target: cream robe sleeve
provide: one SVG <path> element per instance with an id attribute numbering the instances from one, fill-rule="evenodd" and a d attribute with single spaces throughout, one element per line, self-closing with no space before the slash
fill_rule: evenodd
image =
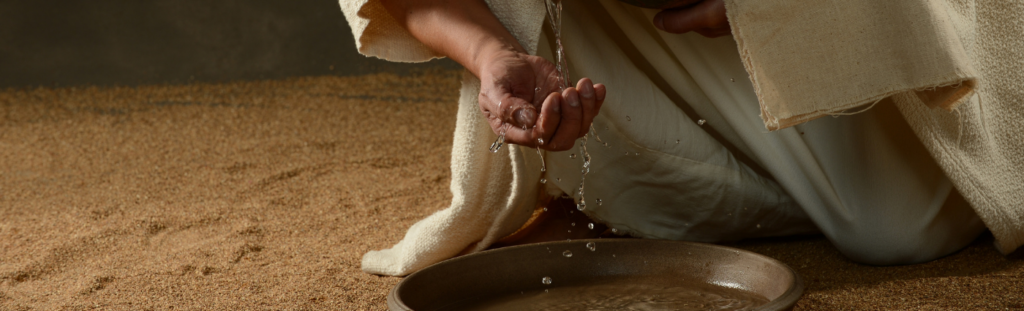
<path id="1" fill-rule="evenodd" d="M 907 121 L 941 167 L 992 232 L 999 250 L 1007 254 L 1024 243 L 1024 71 L 1024 4 L 1020 1 L 922 0 L 726 0 L 727 13 L 739 51 L 760 102 L 762 119 L 769 130 L 781 129 L 824 116 L 854 113 L 865 110 L 883 98 L 891 97 Z"/>
<path id="2" fill-rule="evenodd" d="M 745 66 L 754 85 L 767 129 L 781 129 L 823 116 L 850 113 L 890 96 L 925 146 L 996 237 L 996 246 L 1006 254 L 1024 243 L 1024 126 L 1020 126 L 1024 115 L 1024 61 L 1024 30 L 1024 5 L 1017 1 L 923 0 L 892 1 L 886 0 L 726 0 L 727 14 Z M 480 82 L 467 74 L 462 87 L 452 157 L 452 204 L 412 226 L 403 240 L 390 249 L 368 252 L 363 259 L 364 272 L 401 276 L 458 254 L 461 250 L 479 251 L 523 225 L 536 201 L 538 172 L 526 169 L 533 164 L 516 145 L 501 156 L 486 154 L 486 147 L 495 136 L 477 114 L 476 99 Z M 376 0 L 341 0 L 340 5 L 353 30 L 359 50 L 365 55 L 406 62 L 425 61 L 439 56 L 415 40 L 388 15 Z M 535 52 L 544 16 L 543 0 L 489 1 L 492 11 L 530 52 Z"/>
<path id="3" fill-rule="evenodd" d="M 536 157 L 525 157 L 531 150 L 508 144 L 499 153 L 490 153 L 487 149 L 496 136 L 480 114 L 477 102 L 480 84 L 478 79 L 467 72 L 464 76 L 460 95 L 451 161 L 452 171 L 451 189 L 453 196 L 450 206 L 414 224 L 401 241 L 389 249 L 368 252 L 362 259 L 362 269 L 368 273 L 399 276 L 408 274 L 466 251 L 475 252 L 483 250 L 496 241 L 516 231 L 527 221 L 536 205 L 540 189 L 537 182 L 541 178 Z M 359 51 L 365 55 L 398 62 L 421 62 L 442 56 L 426 47 L 399 25 L 377 0 L 339 0 L 342 10 L 352 29 Z M 499 1 L 487 1 L 492 11 L 530 53 L 535 53 L 546 12 L 542 0 Z"/>

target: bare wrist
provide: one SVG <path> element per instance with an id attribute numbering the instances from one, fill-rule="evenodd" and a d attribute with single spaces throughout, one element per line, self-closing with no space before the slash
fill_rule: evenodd
<path id="1" fill-rule="evenodd" d="M 479 78 L 487 67 L 494 64 L 500 59 L 511 57 L 515 57 L 519 54 L 524 52 L 516 45 L 512 45 L 497 38 L 494 38 L 475 47 L 470 56 L 462 65 Z"/>

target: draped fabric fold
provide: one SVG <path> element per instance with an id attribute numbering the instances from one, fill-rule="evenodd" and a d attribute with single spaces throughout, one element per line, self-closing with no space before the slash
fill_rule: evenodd
<path id="1" fill-rule="evenodd" d="M 387 275 L 406 275 L 429 265 L 455 256 L 464 252 L 478 252 L 520 228 L 529 218 L 536 205 L 539 189 L 536 182 L 540 177 L 536 170 L 527 170 L 528 161 L 518 146 L 510 145 L 495 155 L 487 151 L 487 147 L 496 137 L 480 114 L 476 104 L 481 82 L 467 71 L 463 77 L 452 155 L 452 171 L 451 190 L 454 198 L 448 207 L 414 224 L 401 241 L 389 249 L 368 252 L 362 259 L 362 269 L 369 273 Z M 340 5 L 353 31 L 359 51 L 365 55 L 398 62 L 421 62 L 441 57 L 411 36 L 383 7 L 378 0 L 339 0 Z M 488 1 L 492 11 L 530 53 L 535 53 L 546 11 L 542 0 L 522 0 L 518 1 Z"/>
<path id="2" fill-rule="evenodd" d="M 915 0 L 895 1 L 873 0 L 846 1 L 790 0 L 727 0 L 728 17 L 743 60 L 760 100 L 763 121 L 769 130 L 785 128 L 824 116 L 848 113 L 896 94 L 915 92 L 928 99 L 924 104 L 949 110 L 965 101 L 973 94 L 979 76 L 958 37 L 944 0 Z"/>
<path id="3" fill-rule="evenodd" d="M 726 0 L 727 12 L 740 55 L 756 94 L 765 128 L 775 131 L 824 116 L 862 112 L 877 104 L 895 104 L 911 128 L 995 236 L 997 249 L 1007 254 L 1024 243 L 1024 125 L 1024 60 L 1024 2 L 1012 1 L 934 0 Z M 541 195 L 532 150 L 511 146 L 495 156 L 485 150 L 495 136 L 480 116 L 475 102 L 480 82 L 468 72 L 464 79 L 452 155 L 452 205 L 415 224 L 398 244 L 390 249 L 370 252 L 363 257 L 364 272 L 402 276 L 465 251 L 479 251 L 525 224 Z M 351 26 L 361 53 L 391 61 L 418 62 L 439 57 L 398 25 L 376 0 L 339 0 L 342 10 Z M 536 54 L 545 13 L 543 0 L 487 1 L 493 12 L 529 52 Z M 580 3 L 566 0 L 567 6 Z"/>

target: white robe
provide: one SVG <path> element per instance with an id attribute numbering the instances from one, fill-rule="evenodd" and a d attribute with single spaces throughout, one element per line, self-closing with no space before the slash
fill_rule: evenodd
<path id="1" fill-rule="evenodd" d="M 951 156 L 935 150 L 949 139 L 921 136 L 950 130 L 946 121 L 907 103 L 905 96 L 893 96 L 911 126 L 901 121 L 891 103 L 883 102 L 866 113 L 836 119 L 826 118 L 770 133 L 761 124 L 765 109 L 776 111 L 770 99 L 770 84 L 787 82 L 786 77 L 764 77 L 754 56 L 748 46 L 737 47 L 732 38 L 708 39 L 693 35 L 667 35 L 649 27 L 652 13 L 608 1 L 601 1 L 601 19 L 571 2 L 566 2 L 564 33 L 574 78 L 586 76 L 608 85 L 609 96 L 595 125 L 607 148 L 590 141 L 594 167 L 587 179 L 588 215 L 637 236 L 709 241 L 809 231 L 809 218 L 845 253 L 865 262 L 911 262 L 932 258 L 961 246 L 983 228 L 969 209 L 943 206 L 953 184 L 942 173 L 957 177 L 957 186 L 978 184 L 948 163 Z M 494 156 L 485 151 L 494 136 L 476 108 L 477 79 L 467 74 L 463 87 L 453 150 L 452 206 L 414 225 L 404 239 L 391 249 L 367 253 L 362 263 L 366 272 L 401 276 L 455 255 L 468 246 L 475 252 L 518 229 L 536 205 L 540 180 L 539 163 L 534 150 L 510 146 L 507 156 Z M 397 61 L 422 61 L 436 56 L 399 28 L 376 1 L 341 0 L 342 7 L 356 35 L 361 53 Z M 1012 221 L 1021 212 L 992 202 L 1014 202 L 1018 197 L 968 190 L 965 195 L 993 231 L 1002 250 L 1009 251 L 1021 243 L 1020 223 Z M 489 3 L 497 16 L 531 52 L 536 52 L 544 10 L 541 1 L 506 1 Z M 731 145 L 771 172 L 775 181 L 755 175 L 677 108 L 681 97 Z M 574 192 L 579 166 L 566 153 L 548 153 L 548 190 Z M 734 32 L 753 23 L 737 16 L 750 1 L 727 1 Z M 630 35 L 613 42 L 632 45 L 640 55 L 625 53 L 607 41 L 609 23 Z M 1002 175 L 1020 175 L 1021 159 L 1009 159 L 1013 167 Z M 970 120 L 966 120 L 968 140 L 978 141 Z M 1020 180 L 999 185 L 1009 189 L 1023 189 Z M 737 36 L 736 41 L 747 44 L 764 38 Z M 897 251 L 872 259 L 874 249 Z M 937 119 L 940 127 L 929 129 L 924 121 Z M 943 164 L 941 168 L 927 158 L 928 151 Z M 645 60 L 649 68 L 636 65 Z"/>

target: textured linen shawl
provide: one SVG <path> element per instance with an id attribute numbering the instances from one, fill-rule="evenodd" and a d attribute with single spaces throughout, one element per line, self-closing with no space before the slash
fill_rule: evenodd
<path id="1" fill-rule="evenodd" d="M 726 0 L 726 7 L 734 36 L 760 102 L 762 119 L 769 130 L 784 128 L 824 116 L 854 113 L 868 109 L 883 98 L 891 98 L 919 138 L 994 235 L 996 247 L 1003 253 L 1011 252 L 1024 243 L 1024 91 L 1024 1 L 978 0 L 826 0 Z"/>
<path id="2" fill-rule="evenodd" d="M 769 130 L 777 130 L 821 117 L 860 112 L 886 98 L 891 98 L 925 146 L 996 237 L 996 248 L 1007 254 L 1024 243 L 1024 119 L 1024 90 L 1024 3 L 1016 1 L 930 0 L 725 0 L 734 37 L 760 103 L 762 119 Z M 480 251 L 520 228 L 528 220 L 542 190 L 537 187 L 538 171 L 528 169 L 526 151 L 513 145 L 496 157 L 484 148 L 496 137 L 479 113 L 476 101 L 480 81 L 467 72 L 461 91 L 452 155 L 451 205 L 411 226 L 403 240 L 390 249 L 368 252 L 361 261 L 364 272 L 388 275 L 405 275 L 461 253 Z M 354 33 L 361 54 L 398 62 L 419 62 L 441 57 L 408 34 L 386 11 L 378 0 L 340 0 L 340 5 Z M 545 15 L 543 0 L 487 1 L 492 11 L 530 53 L 536 52 Z"/>

